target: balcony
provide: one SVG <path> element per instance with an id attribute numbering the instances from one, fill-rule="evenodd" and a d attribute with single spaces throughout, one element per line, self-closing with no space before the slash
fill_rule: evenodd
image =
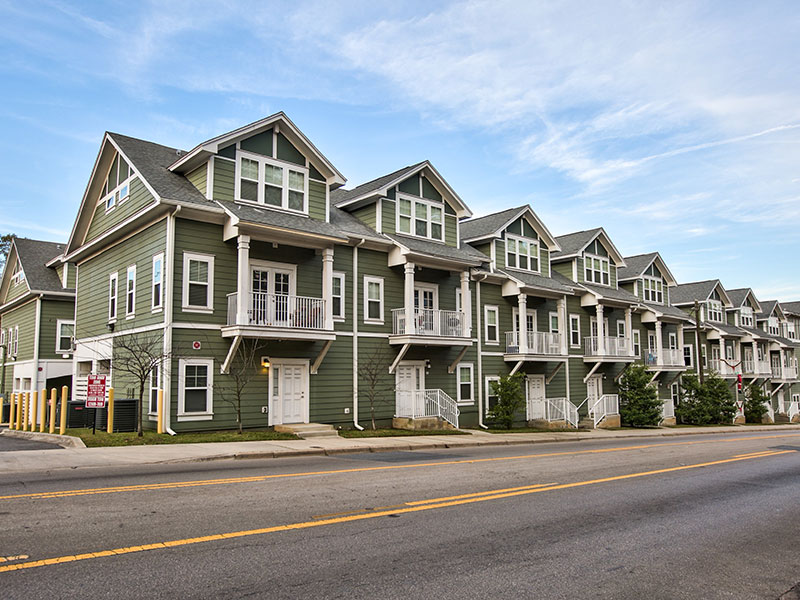
<path id="1" fill-rule="evenodd" d="M 722 377 L 735 377 L 737 374 L 736 369 L 728 365 L 728 363 L 722 360 L 718 359 L 712 359 L 708 361 L 708 367 L 705 371 L 712 371 L 717 373 Z"/>
<path id="2" fill-rule="evenodd" d="M 319 298 L 257 292 L 249 292 L 247 298 L 245 314 L 238 315 L 238 307 L 239 293 L 228 294 L 227 319 L 227 326 L 222 329 L 222 337 L 229 337 L 240 335 L 277 339 L 302 339 L 331 340 L 335 338 L 333 331 L 325 328 L 325 299 Z"/>
<path id="3" fill-rule="evenodd" d="M 686 369 L 682 352 L 676 349 L 663 348 L 661 354 L 661 361 L 659 362 L 658 353 L 654 350 L 648 351 L 644 358 L 644 362 L 649 370 L 682 370 Z"/>
<path id="4" fill-rule="evenodd" d="M 757 360 L 755 363 L 755 367 L 756 369 L 755 374 L 765 376 L 770 376 L 772 372 L 772 368 L 768 360 Z"/>
<path id="5" fill-rule="evenodd" d="M 793 381 L 797 380 L 798 376 L 797 366 L 795 365 L 790 366 L 785 364 L 784 366 L 772 364 L 771 375 L 774 380 L 785 381 Z"/>
<path id="6" fill-rule="evenodd" d="M 392 309 L 392 335 L 390 339 L 390 344 L 458 345 L 471 345 L 470 331 L 465 314 L 460 311 L 429 309 L 413 309 L 409 319 L 405 308 Z"/>
<path id="7" fill-rule="evenodd" d="M 622 337 L 605 337 L 592 336 L 584 338 L 585 346 L 584 361 L 589 362 L 631 362 L 635 360 L 635 356 L 633 355 L 632 346 L 630 338 Z"/>
<path id="8" fill-rule="evenodd" d="M 506 332 L 506 355 L 510 355 L 515 360 L 518 356 L 539 357 L 544 358 L 560 356 L 565 356 L 561 346 L 561 335 L 558 333 L 544 332 L 535 332 L 531 331 L 527 332 L 527 349 L 521 347 L 519 343 L 520 339 L 519 333 L 515 331 Z"/>

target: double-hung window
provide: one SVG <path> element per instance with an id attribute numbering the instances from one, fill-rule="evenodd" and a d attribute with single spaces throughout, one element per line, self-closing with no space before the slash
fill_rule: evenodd
<path id="1" fill-rule="evenodd" d="M 158 410 L 158 392 L 160 388 L 160 364 L 153 367 L 150 373 L 149 382 L 149 414 L 156 415 Z"/>
<path id="2" fill-rule="evenodd" d="M 549 312 L 549 332 L 555 334 L 559 333 L 559 321 L 557 312 Z"/>
<path id="3" fill-rule="evenodd" d="M 155 311 L 162 309 L 163 305 L 163 278 L 164 256 L 162 252 L 153 257 L 152 268 L 152 295 L 151 302 L 152 310 Z"/>
<path id="4" fill-rule="evenodd" d="M 444 208 L 442 204 L 398 194 L 397 209 L 397 231 L 400 233 L 442 241 L 444 232 L 443 219 Z"/>
<path id="5" fill-rule="evenodd" d="M 746 327 L 754 327 L 754 319 L 753 310 L 750 306 L 745 306 L 740 309 L 740 325 Z"/>
<path id="6" fill-rule="evenodd" d="M 178 415 L 179 420 L 210 420 L 213 416 L 213 359 L 180 359 L 179 364 L 179 392 Z"/>
<path id="7" fill-rule="evenodd" d="M 337 272 L 332 275 L 332 296 L 331 300 L 332 304 L 332 314 L 334 319 L 345 319 L 345 304 L 344 300 L 345 288 L 345 274 Z"/>
<path id="8" fill-rule="evenodd" d="M 72 341 L 74 334 L 74 321 L 67 321 L 57 320 L 57 328 L 56 353 L 68 353 L 72 351 Z"/>
<path id="9" fill-rule="evenodd" d="M 214 256 L 185 252 L 183 256 L 183 296 L 182 305 L 184 311 L 212 312 L 213 308 L 213 288 Z"/>
<path id="10" fill-rule="evenodd" d="M 485 379 L 485 414 L 488 414 L 496 406 L 498 399 L 496 388 L 496 385 L 499 384 L 500 378 L 496 376 L 487 376 Z"/>
<path id="11" fill-rule="evenodd" d="M 694 366 L 693 355 L 693 347 L 690 345 L 684 345 L 683 350 L 684 361 L 684 365 L 691 368 Z"/>
<path id="12" fill-rule="evenodd" d="M 236 199 L 307 214 L 308 210 L 308 168 L 258 155 L 241 152 L 238 155 L 238 176 L 236 180 Z"/>
<path id="13" fill-rule="evenodd" d="M 643 277 L 643 301 L 663 304 L 664 300 L 663 293 L 663 280 L 659 278 L 647 277 Z"/>
<path id="14" fill-rule="evenodd" d="M 625 338 L 626 336 L 626 322 L 624 321 L 617 321 L 616 325 L 617 327 L 617 337 L 620 338 Z"/>
<path id="15" fill-rule="evenodd" d="M 575 314 L 569 314 L 570 330 L 570 345 L 573 347 L 580 347 L 580 316 Z"/>
<path id="16" fill-rule="evenodd" d="M 126 312 L 127 316 L 133 316 L 135 313 L 135 298 L 136 276 L 136 265 L 128 266 L 126 281 Z"/>
<path id="17" fill-rule="evenodd" d="M 383 323 L 384 319 L 383 298 L 383 278 L 366 276 L 364 278 L 364 321 L 368 323 Z"/>
<path id="18" fill-rule="evenodd" d="M 508 235 L 506 237 L 506 263 L 507 267 L 536 272 L 539 272 L 539 246 L 537 240 Z"/>
<path id="19" fill-rule="evenodd" d="M 768 318 L 767 325 L 767 332 L 772 335 L 780 335 L 780 324 L 777 317 L 772 316 Z"/>
<path id="20" fill-rule="evenodd" d="M 101 201 L 104 205 L 106 211 L 110 210 L 123 201 L 129 196 L 130 188 L 130 183 L 133 173 L 126 161 L 117 155 L 112 164 L 102 191 L 102 197 Z"/>
<path id="21" fill-rule="evenodd" d="M 485 342 L 488 344 L 499 344 L 499 330 L 498 319 L 499 311 L 497 306 L 491 306 L 487 305 L 483 308 L 485 309 Z"/>
<path id="22" fill-rule="evenodd" d="M 18 354 L 19 342 L 19 326 L 15 326 L 14 329 L 13 352 L 14 357 Z"/>
<path id="23" fill-rule="evenodd" d="M 584 254 L 585 277 L 585 281 L 591 283 L 595 283 L 603 285 L 610 285 L 610 266 L 609 259 L 605 257 L 596 256 L 588 254 Z"/>
<path id="24" fill-rule="evenodd" d="M 108 314 L 109 321 L 114 321 L 117 317 L 118 282 L 118 272 L 110 273 L 109 279 Z"/>
<path id="25" fill-rule="evenodd" d="M 638 357 L 641 356 L 641 344 L 640 329 L 632 329 L 632 337 L 633 349 L 634 355 Z"/>
<path id="26" fill-rule="evenodd" d="M 458 377 L 457 404 L 472 404 L 474 401 L 473 386 L 473 363 L 460 363 L 457 369 Z"/>
<path id="27" fill-rule="evenodd" d="M 722 305 L 721 301 L 717 300 L 708 300 L 706 304 L 706 317 L 708 321 L 715 322 L 723 322 Z"/>

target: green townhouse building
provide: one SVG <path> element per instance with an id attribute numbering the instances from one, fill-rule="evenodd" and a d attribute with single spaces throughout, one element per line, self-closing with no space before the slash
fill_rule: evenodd
<path id="1" fill-rule="evenodd" d="M 11 243 L 0 283 L 0 356 L 2 360 L 0 380 L 0 395 L 8 400 L 11 394 L 71 385 L 75 298 L 75 267 L 63 261 L 64 244 L 15 237 Z M 40 397 L 39 417 L 43 414 L 41 409 L 44 402 Z"/>

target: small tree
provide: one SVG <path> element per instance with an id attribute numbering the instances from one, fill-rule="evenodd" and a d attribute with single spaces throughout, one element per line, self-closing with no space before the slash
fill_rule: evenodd
<path id="1" fill-rule="evenodd" d="M 731 424 L 736 414 L 736 404 L 732 393 L 726 381 L 715 372 L 705 378 L 704 386 L 712 422 L 720 424 Z"/>
<path id="2" fill-rule="evenodd" d="M 259 345 L 258 340 L 250 338 L 243 338 L 239 344 L 225 377 L 220 377 L 221 383 L 214 386 L 220 398 L 231 405 L 236 413 L 238 433 L 243 434 L 242 404 L 244 393 L 249 383 L 257 376 L 260 362 L 259 357 Z"/>
<path id="3" fill-rule="evenodd" d="M 372 430 L 376 430 L 375 413 L 377 404 L 387 403 L 387 396 L 395 392 L 394 378 L 389 373 L 389 369 L 392 363 L 392 358 L 386 347 L 381 346 L 368 360 L 359 360 L 358 369 L 359 387 L 364 389 L 364 393 L 369 403 L 371 426 Z"/>
<path id="4" fill-rule="evenodd" d="M 508 429 L 512 428 L 515 417 L 524 404 L 524 394 L 522 388 L 522 382 L 523 376 L 520 372 L 513 375 L 501 376 L 499 380 L 491 382 L 492 389 L 497 399 L 495 406 L 488 413 L 488 418 L 495 423 Z"/>
<path id="5" fill-rule="evenodd" d="M 4 268 L 11 244 L 16 234 L 8 233 L 0 236 L 0 272 Z"/>
<path id="6" fill-rule="evenodd" d="M 165 350 L 163 342 L 163 334 L 158 332 L 122 335 L 114 338 L 113 359 L 112 364 L 115 375 L 122 374 L 128 377 L 138 386 L 137 409 L 137 432 L 139 437 L 143 436 L 142 425 L 142 411 L 144 392 L 150 377 L 154 369 L 160 368 L 163 363 L 171 358 L 171 353 Z"/>
<path id="7" fill-rule="evenodd" d="M 699 425 L 710 423 L 710 417 L 703 401 L 701 387 L 697 376 L 693 371 L 682 375 L 680 388 L 681 392 L 681 401 L 675 408 L 676 417 L 683 423 Z"/>
<path id="8" fill-rule="evenodd" d="M 761 387 L 750 384 L 745 387 L 744 394 L 745 395 L 744 408 L 745 418 L 746 422 L 761 423 L 764 415 L 768 412 L 766 404 L 770 399 L 763 391 Z"/>
<path id="9" fill-rule="evenodd" d="M 681 382 L 681 402 L 676 408 L 676 416 L 684 423 L 700 425 L 713 423 L 726 424 L 731 423 L 736 412 L 735 402 L 725 380 L 713 373 L 706 376 L 702 385 L 699 382 L 694 372 L 683 375 Z"/>
<path id="10" fill-rule="evenodd" d="M 658 396 L 657 389 L 650 384 L 651 376 L 644 365 L 633 365 L 622 375 L 619 386 L 620 404 L 619 408 L 622 421 L 634 427 L 654 426 L 658 424 L 662 416 L 662 403 Z"/>

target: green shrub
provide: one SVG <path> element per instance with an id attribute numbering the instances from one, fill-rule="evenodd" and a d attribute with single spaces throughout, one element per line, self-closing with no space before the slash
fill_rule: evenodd
<path id="1" fill-rule="evenodd" d="M 745 397 L 744 404 L 745 422 L 761 423 L 764 415 L 768 412 L 766 404 L 770 398 L 766 395 L 761 387 L 750 384 L 745 387 L 744 393 Z"/>
<path id="2" fill-rule="evenodd" d="M 510 429 L 513 425 L 515 417 L 524 404 L 524 394 L 522 388 L 522 382 L 523 376 L 520 372 L 513 375 L 501 376 L 499 380 L 491 382 L 492 389 L 497 398 L 496 404 L 488 413 L 488 419 L 494 424 Z"/>
<path id="3" fill-rule="evenodd" d="M 681 401 L 674 411 L 682 423 L 701 425 L 714 423 L 719 424 L 730 424 L 736 413 L 736 408 L 733 396 L 725 380 L 713 373 L 706 376 L 703 385 L 701 386 L 695 373 L 691 372 L 681 376 Z"/>
<path id="4" fill-rule="evenodd" d="M 623 375 L 620 380 L 619 389 L 620 404 L 619 409 L 622 422 L 635 427 L 641 427 L 658 425 L 662 417 L 662 402 L 658 397 L 657 389 L 650 384 L 651 376 L 644 365 L 632 365 Z"/>

